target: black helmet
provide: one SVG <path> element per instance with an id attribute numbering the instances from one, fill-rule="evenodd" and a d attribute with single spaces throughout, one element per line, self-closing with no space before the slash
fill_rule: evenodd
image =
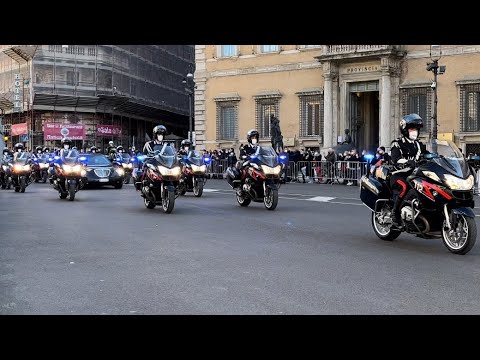
<path id="1" fill-rule="evenodd" d="M 247 139 L 248 143 L 252 144 L 252 138 L 255 137 L 257 138 L 257 143 L 259 139 L 259 132 L 257 130 L 253 129 L 252 129 L 248 131 L 247 135 Z"/>
<path id="2" fill-rule="evenodd" d="M 190 147 L 191 145 L 191 144 L 190 140 L 186 139 L 181 142 L 181 146 L 182 148 L 186 147 Z"/>
<path id="3" fill-rule="evenodd" d="M 2 152 L 3 154 L 7 153 L 10 154 L 11 152 L 8 148 L 4 148 Z"/>
<path id="4" fill-rule="evenodd" d="M 400 121 L 400 131 L 403 136 L 408 137 L 408 129 L 413 128 L 417 128 L 420 133 L 420 130 L 423 126 L 423 121 L 421 117 L 417 114 L 413 113 L 403 117 Z"/>
<path id="5" fill-rule="evenodd" d="M 42 147 L 41 146 L 37 146 L 36 149 L 37 153 L 39 150 L 41 152 L 42 151 Z"/>
<path id="6" fill-rule="evenodd" d="M 16 143 L 18 144 L 15 144 L 14 148 L 16 149 L 14 150 L 22 149 L 22 150 L 24 149 L 24 145 L 21 143 Z"/>
<path id="7" fill-rule="evenodd" d="M 167 134 L 167 130 L 165 126 L 161 125 L 158 125 L 154 127 L 153 132 L 153 136 L 156 138 L 157 135 L 163 135 L 165 136 Z"/>
<path id="8" fill-rule="evenodd" d="M 123 146 L 119 145 L 121 146 L 117 146 L 116 150 L 118 151 L 122 150 L 120 151 L 124 151 L 124 150 Z"/>
<path id="9" fill-rule="evenodd" d="M 71 140 L 67 138 L 63 138 L 61 141 L 62 146 L 67 145 L 71 145 L 72 143 L 72 141 Z"/>
<path id="10" fill-rule="evenodd" d="M 45 146 L 43 149 L 43 152 L 50 152 L 50 149 L 49 148 Z"/>

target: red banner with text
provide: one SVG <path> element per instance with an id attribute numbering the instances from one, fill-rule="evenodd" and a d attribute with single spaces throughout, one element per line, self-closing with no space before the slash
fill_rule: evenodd
<path id="1" fill-rule="evenodd" d="M 51 123 L 44 123 L 44 140 L 50 141 L 53 140 L 60 140 L 64 138 L 67 138 L 71 140 L 85 140 L 85 126 L 81 124 L 73 124 Z"/>
<path id="2" fill-rule="evenodd" d="M 21 123 L 19 124 L 15 124 L 11 125 L 11 135 L 14 136 L 23 135 L 27 135 L 28 133 L 27 123 Z"/>
<path id="3" fill-rule="evenodd" d="M 119 126 L 111 125 L 97 125 L 97 136 L 113 137 L 117 137 L 121 136 L 122 130 L 123 129 Z"/>

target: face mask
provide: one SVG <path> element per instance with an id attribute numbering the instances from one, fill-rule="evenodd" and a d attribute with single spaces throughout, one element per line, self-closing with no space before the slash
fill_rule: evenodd
<path id="1" fill-rule="evenodd" d="M 97 151 L 93 150 L 90 152 L 94 153 Z"/>
<path id="2" fill-rule="evenodd" d="M 163 135 L 157 135 L 157 140 L 161 142 L 162 140 L 163 142 Z"/>
<path id="3" fill-rule="evenodd" d="M 412 140 L 416 140 L 418 136 L 418 131 L 416 130 L 414 131 L 409 132 L 409 139 Z"/>
<path id="4" fill-rule="evenodd" d="M 19 153 L 22 152 L 22 149 L 17 149 L 18 154 Z"/>
<path id="5" fill-rule="evenodd" d="M 69 145 L 64 145 L 64 149 L 67 150 L 69 149 Z"/>
<path id="6" fill-rule="evenodd" d="M 121 154 L 123 151 L 121 150 L 117 151 Z"/>
<path id="7" fill-rule="evenodd" d="M 40 154 L 43 152 L 40 150 L 38 150 L 37 153 Z"/>
<path id="8" fill-rule="evenodd" d="M 257 144 L 257 139 L 255 138 L 252 139 L 252 144 L 255 145 Z"/>
<path id="9" fill-rule="evenodd" d="M 188 152 L 189 151 L 189 147 L 185 147 L 185 151 Z"/>

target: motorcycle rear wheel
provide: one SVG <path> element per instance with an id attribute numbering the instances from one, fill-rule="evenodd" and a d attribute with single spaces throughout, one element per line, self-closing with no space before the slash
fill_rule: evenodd
<path id="1" fill-rule="evenodd" d="M 444 221 L 442 233 L 442 239 L 444 244 L 450 252 L 461 255 L 465 255 L 472 249 L 475 244 L 477 235 L 477 229 L 475 219 L 458 214 L 456 214 L 457 218 L 457 223 L 456 229 L 448 230 Z"/>
<path id="2" fill-rule="evenodd" d="M 383 221 L 384 217 L 387 216 L 387 212 L 390 212 L 391 207 L 386 203 L 379 212 L 372 211 L 372 226 L 375 234 L 381 239 L 387 241 L 392 241 L 396 239 L 402 232 L 398 230 L 392 230 L 392 223 L 386 225 Z"/>

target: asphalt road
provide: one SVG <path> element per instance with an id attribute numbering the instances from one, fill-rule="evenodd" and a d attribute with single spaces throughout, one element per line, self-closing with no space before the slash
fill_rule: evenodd
<path id="1" fill-rule="evenodd" d="M 119 190 L 108 188 L 79 191 L 74 202 L 60 200 L 49 184 L 31 184 L 24 194 L 0 189 L 0 314 L 86 314 L 101 315 L 160 314 L 480 314 L 480 244 L 465 256 L 450 254 L 440 240 L 426 240 L 403 234 L 394 242 L 378 240 L 371 229 L 370 212 L 359 200 L 358 188 L 341 185 L 287 184 L 280 189 L 279 205 L 275 211 L 267 211 L 262 204 L 253 203 L 247 208 L 240 207 L 225 180 L 208 180 L 204 196 L 196 198 L 190 193 L 177 199 L 173 213 L 167 215 L 158 207 L 150 211 L 144 207 L 143 200 L 130 184 Z M 474 210 L 480 217 L 480 209 Z"/>

